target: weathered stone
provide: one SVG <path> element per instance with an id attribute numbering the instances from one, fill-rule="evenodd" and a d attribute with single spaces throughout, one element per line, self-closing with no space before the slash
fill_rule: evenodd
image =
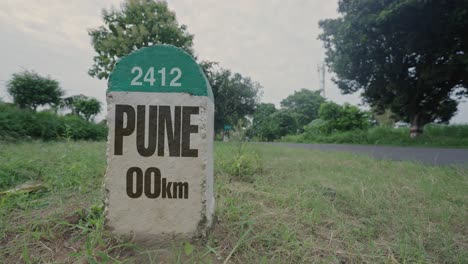
<path id="1" fill-rule="evenodd" d="M 119 235 L 130 236 L 137 242 L 145 244 L 164 244 L 176 238 L 192 238 L 204 235 L 212 224 L 214 209 L 213 178 L 213 143 L 214 105 L 211 89 L 201 70 L 193 59 L 180 49 L 165 45 L 158 45 L 139 50 L 120 60 L 110 78 L 107 98 L 109 135 L 107 148 L 108 164 L 106 175 L 106 225 Z"/>

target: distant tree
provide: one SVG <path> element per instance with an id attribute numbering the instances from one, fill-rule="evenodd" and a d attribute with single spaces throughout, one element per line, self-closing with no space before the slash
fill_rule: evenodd
<path id="1" fill-rule="evenodd" d="M 361 90 L 365 102 L 372 107 L 381 111 L 388 108 L 401 120 L 411 123 L 411 138 L 422 133 L 424 125 L 430 122 L 448 122 L 457 109 L 457 100 L 468 95 L 468 64 L 468 1 L 403 0 L 365 1 L 356 1 L 340 0 L 338 10 L 342 17 L 324 20 L 319 23 L 324 32 L 319 37 L 325 42 L 327 66 L 337 75 L 335 81 L 344 93 L 353 93 Z"/>
<path id="2" fill-rule="evenodd" d="M 325 121 L 325 123 L 317 123 L 321 128 L 325 132 L 329 133 L 337 131 L 350 131 L 360 129 L 367 129 L 369 125 L 369 117 L 367 112 L 361 111 L 358 107 L 347 104 L 342 106 L 337 104 L 333 102 L 326 102 L 321 105 L 319 111 L 319 119 Z"/>
<path id="3" fill-rule="evenodd" d="M 335 120 L 337 119 L 341 116 L 342 106 L 333 102 L 326 102 L 321 105 L 319 109 L 319 118 L 323 120 Z"/>
<path id="4" fill-rule="evenodd" d="M 282 137 L 286 135 L 293 134 L 297 134 L 298 130 L 298 126 L 297 119 L 298 114 L 289 110 L 285 109 L 270 111 L 272 108 L 269 107 L 273 104 L 263 104 L 259 106 L 259 108 L 261 113 L 254 117 L 254 123 L 252 129 L 255 136 L 262 141 L 273 141 Z M 271 113 L 267 115 L 268 111 Z"/>
<path id="5" fill-rule="evenodd" d="M 37 107 L 47 105 L 54 107 L 60 104 L 61 98 L 64 93 L 60 87 L 58 81 L 54 80 L 49 77 L 43 77 L 32 71 L 25 71 L 18 73 L 14 73 L 12 79 L 7 82 L 7 87 L 8 93 L 13 97 L 13 102 L 21 108 L 26 109 L 28 108 L 36 111 Z"/>
<path id="6" fill-rule="evenodd" d="M 253 116 L 253 122 L 252 126 L 253 134 L 261 140 L 271 141 L 276 138 L 275 132 L 276 134 L 276 124 L 274 124 L 271 115 L 278 111 L 275 107 L 275 105 L 270 103 L 260 103 L 257 107 Z"/>
<path id="7" fill-rule="evenodd" d="M 273 123 L 272 128 L 273 126 L 274 139 L 278 139 L 286 135 L 295 134 L 299 133 L 299 125 L 297 120 L 299 119 L 299 114 L 290 110 L 286 109 L 281 109 L 269 116 L 269 121 Z"/>
<path id="8" fill-rule="evenodd" d="M 325 102 L 325 98 L 320 95 L 320 91 L 313 91 L 306 89 L 301 89 L 300 91 L 296 91 L 291 95 L 281 101 L 281 106 L 297 114 L 297 121 L 299 129 L 302 130 L 303 127 L 318 117 L 318 111 L 321 104 Z"/>
<path id="9" fill-rule="evenodd" d="M 233 126 L 238 123 L 238 122 L 253 114 L 260 99 L 261 85 L 256 82 L 252 81 L 249 77 L 245 77 L 238 73 L 233 73 L 229 70 L 216 67 L 216 63 L 210 62 L 202 62 L 201 66 L 212 88 L 215 101 L 215 128 L 216 132 L 220 132 L 226 124 Z"/>
<path id="10" fill-rule="evenodd" d="M 140 48 L 156 44 L 169 44 L 180 47 L 192 55 L 193 35 L 189 34 L 185 25 L 179 26 L 174 12 L 170 11 L 165 1 L 141 0 L 126 0 L 121 6 L 121 10 L 111 9 L 102 11 L 104 25 L 96 29 L 91 29 L 88 32 L 91 37 L 93 46 L 97 54 L 94 58 L 94 64 L 88 71 L 89 75 L 101 79 L 107 79 L 115 64 L 118 59 Z"/>
<path id="11" fill-rule="evenodd" d="M 76 95 L 69 97 L 65 98 L 64 101 L 65 106 L 69 108 L 72 112 L 74 114 L 82 117 L 88 121 L 92 120 L 101 110 L 101 103 L 97 99 L 89 97 L 82 95 Z"/>

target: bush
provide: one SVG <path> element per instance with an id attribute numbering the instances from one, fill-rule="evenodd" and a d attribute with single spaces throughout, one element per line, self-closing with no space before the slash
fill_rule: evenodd
<path id="1" fill-rule="evenodd" d="M 0 103 L 0 140 L 6 140 L 8 141 L 24 139 L 40 139 L 44 140 L 71 139 L 76 140 L 80 139 L 87 140 L 102 140 L 106 138 L 107 134 L 107 130 L 106 125 L 91 123 L 77 116 L 59 116 L 50 111 L 37 112 L 19 109 L 15 105 L 6 103 Z"/>
<path id="2" fill-rule="evenodd" d="M 432 124 L 426 126 L 422 135 L 415 139 L 409 138 L 409 128 L 393 128 L 381 126 L 374 127 L 367 130 L 359 130 L 336 132 L 329 134 L 317 132 L 320 124 L 309 124 L 306 128 L 304 133 L 298 136 L 286 136 L 281 140 L 285 142 L 312 143 L 340 143 L 359 144 L 382 145 L 409 145 L 432 146 L 461 147 L 468 147 L 468 125 L 440 125 Z"/>
<path id="3" fill-rule="evenodd" d="M 328 122 L 321 119 L 315 119 L 306 126 L 304 128 L 305 133 L 313 135 L 320 135 L 327 134 L 329 129 L 328 130 L 329 125 Z"/>
<path id="4" fill-rule="evenodd" d="M 357 107 L 349 104 L 345 104 L 342 106 L 332 102 L 328 102 L 321 105 L 319 111 L 319 118 L 327 123 L 322 124 L 323 127 L 321 129 L 323 132 L 330 133 L 338 131 L 364 130 L 369 127 L 369 121 L 368 112 L 362 111 Z"/>
<path id="5" fill-rule="evenodd" d="M 97 124 L 89 122 L 80 117 L 73 115 L 67 115 L 69 116 L 62 117 L 64 121 L 66 129 L 62 135 L 62 137 L 66 138 L 70 138 L 75 140 L 77 139 L 98 140 L 102 140 L 106 139 L 107 135 L 107 127 L 103 124 Z"/>

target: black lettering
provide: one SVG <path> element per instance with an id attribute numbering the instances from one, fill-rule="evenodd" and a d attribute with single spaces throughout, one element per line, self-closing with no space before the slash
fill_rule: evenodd
<path id="1" fill-rule="evenodd" d="M 190 149 L 190 134 L 193 133 L 198 133 L 198 125 L 191 125 L 190 123 L 191 115 L 195 114 L 199 114 L 199 107 L 183 107 L 182 122 L 182 157 L 198 157 L 198 150 L 196 149 Z"/>
<path id="2" fill-rule="evenodd" d="M 146 105 L 137 105 L 137 134 L 136 139 L 137 149 L 139 154 L 144 157 L 148 157 L 153 155 L 156 149 L 157 125 L 157 106 L 149 106 L 148 139 L 148 147 L 145 147 L 145 137 L 146 109 Z"/>
<path id="3" fill-rule="evenodd" d="M 173 182 L 173 192 L 172 194 L 174 198 L 177 198 L 177 195 L 179 199 L 188 199 L 188 189 L 189 187 L 187 182 Z"/>
<path id="4" fill-rule="evenodd" d="M 168 182 L 166 178 L 162 178 L 161 172 L 158 168 L 152 167 L 148 168 L 143 175 L 142 169 L 137 167 L 132 167 L 127 170 L 126 179 L 126 189 L 127 195 L 131 198 L 140 198 L 144 191 L 145 196 L 151 199 L 155 199 L 159 197 L 166 199 L 188 199 L 189 195 L 189 186 L 188 182 Z"/>
<path id="5" fill-rule="evenodd" d="M 159 169 L 158 168 L 150 167 L 145 172 L 145 177 L 144 188 L 145 194 L 148 198 L 152 198 L 153 199 L 159 197 L 161 192 L 161 173 Z M 152 176 L 154 179 L 154 188 L 151 187 L 153 187 L 151 182 Z"/>
<path id="6" fill-rule="evenodd" d="M 135 111 L 133 107 L 129 105 L 116 105 L 115 116 L 115 120 L 114 151 L 114 155 L 122 155 L 123 151 L 123 137 L 128 136 L 132 134 L 135 128 Z M 128 126 L 124 127 L 124 113 L 126 114 L 127 120 L 127 125 Z"/>
<path id="7" fill-rule="evenodd" d="M 164 156 L 165 138 L 165 134 L 167 134 L 169 151 L 169 156 L 175 157 L 179 157 L 180 155 L 181 121 L 181 106 L 175 106 L 174 128 L 173 129 L 171 115 L 170 106 L 159 106 L 158 125 L 158 156 Z"/>
<path id="8" fill-rule="evenodd" d="M 136 167 L 132 167 L 128 169 L 126 177 L 127 179 L 127 186 L 126 190 L 127 194 L 130 198 L 138 198 L 142 195 L 143 189 L 143 172 L 140 168 Z M 134 174 L 135 172 L 136 180 L 136 189 L 134 193 Z"/>
<path id="9" fill-rule="evenodd" d="M 166 183 L 166 178 L 163 178 L 162 181 L 162 198 L 167 198 L 172 199 L 171 190 L 171 188 L 172 182 L 170 182 Z"/>

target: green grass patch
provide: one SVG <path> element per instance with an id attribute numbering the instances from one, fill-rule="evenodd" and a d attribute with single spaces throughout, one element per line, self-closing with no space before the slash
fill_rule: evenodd
<path id="1" fill-rule="evenodd" d="M 114 236 L 104 228 L 102 183 L 105 170 L 105 142 L 31 142 L 15 144 L 0 143 L 0 190 L 5 190 L 30 180 L 41 180 L 50 190 L 27 194 L 0 196 L 0 262 L 11 263 L 119 263 L 225 263 L 285 263 L 468 263 L 468 167 L 434 167 L 405 162 L 384 161 L 351 154 L 286 148 L 264 145 L 247 145 L 240 153 L 237 144 L 216 143 L 215 161 L 217 208 L 217 221 L 210 235 L 202 241 L 187 241 L 173 244 L 169 249 L 142 248 Z M 239 154 L 245 156 L 255 155 L 261 162 L 261 169 L 252 173 L 252 165 L 245 165 L 246 170 L 233 170 L 225 160 L 238 161 Z M 251 175 L 246 182 L 243 174 Z"/>
<path id="2" fill-rule="evenodd" d="M 283 137 L 281 141 L 285 142 L 306 143 L 322 143 L 353 144 L 382 145 L 413 146 L 457 147 L 465 148 L 468 147 L 468 125 L 427 125 L 424 129 L 424 133 L 414 140 L 409 137 L 409 128 L 374 127 L 367 130 L 358 130 L 342 132 L 336 132 L 329 134 L 316 133 L 315 131 L 307 131 L 299 135 L 290 135 Z"/>

